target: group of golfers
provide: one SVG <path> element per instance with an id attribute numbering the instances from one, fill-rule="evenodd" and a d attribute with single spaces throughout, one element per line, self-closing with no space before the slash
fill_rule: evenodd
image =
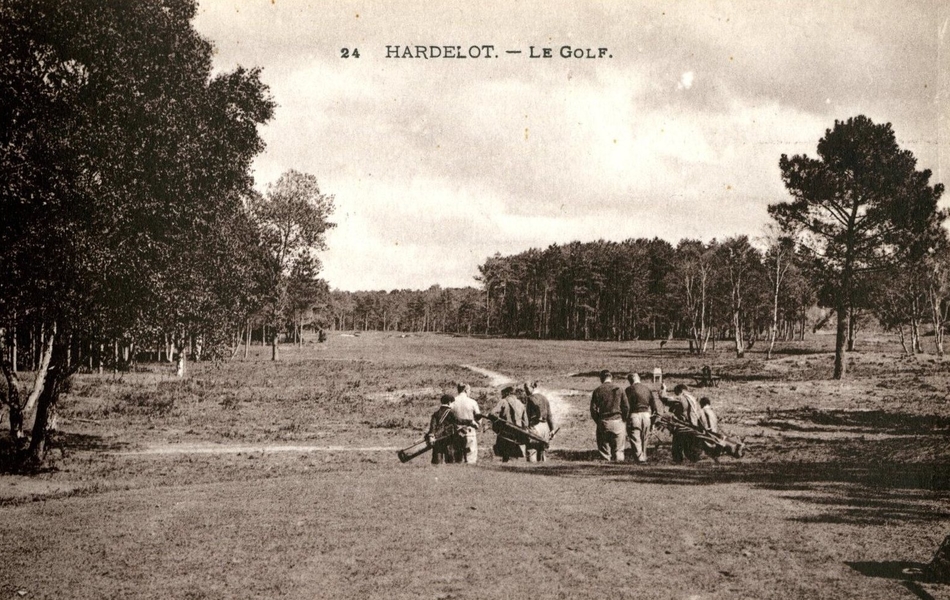
<path id="1" fill-rule="evenodd" d="M 547 446 L 557 429 L 549 400 L 538 391 L 538 381 L 516 386 L 506 386 L 501 391 L 501 399 L 488 414 L 482 414 L 478 403 L 469 395 L 470 387 L 464 383 L 457 383 L 457 395 L 442 395 L 440 407 L 431 417 L 425 440 L 432 446 L 432 463 L 476 463 L 478 459 L 478 437 L 482 419 L 490 419 L 497 434 L 493 452 L 504 462 L 524 457 L 528 462 L 544 462 Z M 599 373 L 600 384 L 591 394 L 590 415 L 596 426 L 596 444 L 599 455 L 606 461 L 621 462 L 626 460 L 628 439 L 632 450 L 632 462 L 647 463 L 648 437 L 664 406 L 677 422 L 701 432 L 718 435 L 718 420 L 707 397 L 697 401 L 685 385 L 676 385 L 671 395 L 662 383 L 657 391 L 642 381 L 635 371 L 626 376 L 629 385 L 622 387 L 614 381 L 611 371 L 604 370 Z M 672 429 L 672 457 L 675 462 L 700 460 L 704 447 L 687 433 Z"/>

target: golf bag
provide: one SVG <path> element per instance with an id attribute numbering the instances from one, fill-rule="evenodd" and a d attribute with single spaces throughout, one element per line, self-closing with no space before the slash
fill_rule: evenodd
<path id="1" fill-rule="evenodd" d="M 431 443 L 426 438 L 406 448 L 397 451 L 397 456 L 401 463 L 405 463 L 429 451 L 437 444 L 444 441 L 448 441 L 455 436 L 456 432 L 455 427 L 449 426 L 441 437 L 437 438 Z"/>
<path id="2" fill-rule="evenodd" d="M 670 414 L 661 415 L 656 421 L 655 425 L 665 429 L 672 434 L 683 435 L 689 437 L 697 447 L 701 448 L 706 454 L 715 459 L 722 455 L 727 454 L 735 458 L 741 458 L 744 454 L 744 444 L 741 440 L 737 441 L 728 438 L 722 434 L 710 432 Z"/>

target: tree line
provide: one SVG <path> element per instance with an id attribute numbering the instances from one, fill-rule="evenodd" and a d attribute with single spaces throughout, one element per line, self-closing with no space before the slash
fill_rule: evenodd
<path id="1" fill-rule="evenodd" d="M 834 319 L 836 333 L 834 378 L 844 376 L 843 352 L 854 349 L 857 329 L 872 320 L 897 333 L 907 355 L 921 353 L 924 333 L 932 334 L 934 351 L 942 358 L 950 310 L 950 246 L 945 225 L 947 211 L 937 206 L 945 186 L 930 182 L 931 170 L 919 170 L 913 153 L 898 146 L 891 124 L 877 124 L 863 115 L 836 122 L 818 142 L 817 157 L 782 155 L 778 164 L 791 199 L 768 206 L 772 221 L 757 241 L 743 235 L 705 242 L 686 238 L 675 245 L 659 238 L 560 244 L 507 256 L 495 254 L 478 267 L 481 290 L 431 288 L 425 291 L 333 293 L 330 303 L 336 328 L 463 332 L 548 339 L 585 339 L 618 340 L 687 338 L 691 352 L 703 354 L 716 339 L 730 339 L 739 358 L 760 339 L 766 344 L 770 359 L 777 339 L 803 339 L 812 307 L 825 308 L 825 316 L 810 324 L 815 329 Z"/>
<path id="2" fill-rule="evenodd" d="M 289 170 L 262 195 L 252 187 L 251 161 L 264 148 L 257 127 L 271 119 L 275 105 L 256 68 L 213 72 L 212 47 L 190 24 L 197 11 L 194 0 L 156 0 L 132 3 L 116 0 L 67 0 L 52 2 L 12 1 L 0 3 L 0 76 L 6 90 L 0 97 L 0 327 L 4 338 L 0 398 L 9 410 L 11 431 L 19 439 L 25 417 L 34 418 L 27 456 L 42 461 L 47 430 L 59 395 L 77 369 L 117 368 L 143 351 L 178 360 L 181 373 L 185 356 L 223 356 L 250 333 L 252 321 L 264 324 L 277 357 L 276 333 L 312 298 L 328 295 L 315 252 L 322 249 L 334 198 L 321 192 L 314 176 Z M 24 366 L 37 371 L 30 392 L 21 397 L 18 370 Z"/>
<path id="3" fill-rule="evenodd" d="M 732 338 L 740 356 L 766 332 L 774 329 L 774 337 L 789 339 L 803 334 L 807 311 L 814 303 L 814 291 L 804 273 L 802 261 L 778 241 L 764 253 L 753 245 L 746 235 L 716 241 L 682 240 L 675 245 L 659 238 L 552 245 L 544 250 L 532 249 L 514 256 L 491 256 L 479 269 L 487 306 L 485 327 L 489 332 L 538 338 L 619 340 L 687 338 L 692 352 L 705 353 L 711 340 Z M 778 286 L 770 285 L 770 261 L 780 263 L 781 278 Z"/>

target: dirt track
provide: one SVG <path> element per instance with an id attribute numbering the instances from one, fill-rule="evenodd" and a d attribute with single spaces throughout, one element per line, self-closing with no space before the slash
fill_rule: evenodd
<path id="1" fill-rule="evenodd" d="M 205 454 L 265 454 L 287 452 L 309 453 L 316 452 L 394 452 L 400 448 L 375 446 L 365 447 L 300 445 L 258 444 L 249 445 L 245 444 L 230 445 L 226 444 L 196 443 L 181 444 L 155 445 L 142 449 L 109 453 L 120 456 L 131 455 Z"/>

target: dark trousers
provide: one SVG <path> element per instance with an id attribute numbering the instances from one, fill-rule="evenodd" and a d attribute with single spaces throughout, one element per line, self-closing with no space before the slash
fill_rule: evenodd
<path id="1" fill-rule="evenodd" d="M 702 453 L 702 449 L 697 441 L 687 434 L 673 433 L 672 438 L 672 457 L 675 462 L 682 462 L 684 457 L 693 462 L 700 460 Z"/>
<path id="2" fill-rule="evenodd" d="M 438 442 L 433 445 L 431 464 L 453 463 L 458 462 L 457 457 L 457 445 L 454 438 Z"/>

